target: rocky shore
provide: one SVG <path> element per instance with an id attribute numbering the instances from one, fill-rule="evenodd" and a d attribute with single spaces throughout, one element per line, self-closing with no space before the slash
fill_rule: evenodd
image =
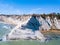
<path id="1" fill-rule="evenodd" d="M 31 14 L 33 15 L 0 15 L 0 21 L 5 22 L 5 23 L 15 25 L 15 27 L 10 30 L 12 31 L 8 34 L 9 40 L 10 38 L 13 39 L 11 38 L 16 39 L 14 38 L 19 39 L 17 38 L 21 39 L 20 38 L 26 39 L 29 38 L 33 38 L 34 37 L 35 38 L 36 37 L 41 40 L 44 38 L 45 40 L 44 36 L 52 34 L 52 35 L 59 34 L 60 34 L 60 15 L 54 14 L 50 14 L 46 15 L 44 14 L 40 15 L 36 14 Z M 35 32 L 38 31 L 39 33 L 36 34 Z M 33 35 L 32 33 L 33 31 Z M 28 30 L 27 31 L 27 29 L 28 29 Z M 31 30 L 32 30 L 32 31 L 31 32 Z M 39 31 L 40 31 L 41 32 L 39 32 Z"/>

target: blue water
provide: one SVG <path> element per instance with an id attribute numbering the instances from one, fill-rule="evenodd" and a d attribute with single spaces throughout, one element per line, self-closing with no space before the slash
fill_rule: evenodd
<path id="1" fill-rule="evenodd" d="M 9 33 L 13 27 L 13 25 L 8 24 L 0 23 L 0 38 Z"/>

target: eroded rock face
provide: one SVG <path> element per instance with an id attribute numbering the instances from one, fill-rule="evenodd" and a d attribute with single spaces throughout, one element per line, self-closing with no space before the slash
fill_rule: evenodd
<path id="1" fill-rule="evenodd" d="M 51 22 L 51 20 L 53 21 L 55 26 L 58 27 L 59 23 L 57 23 L 58 21 L 57 19 L 56 20 L 53 20 L 51 18 L 48 17 L 48 18 L 46 16 L 44 17 L 41 16 L 40 14 L 38 17 L 37 15 L 24 15 L 24 16 L 0 16 L 0 21 L 5 22 L 10 24 L 14 24 L 16 26 L 13 29 L 11 29 L 11 31 L 8 36 L 9 36 L 9 38 L 11 37 L 12 38 L 14 39 L 14 38 L 25 38 L 25 36 L 27 37 L 35 38 L 35 36 L 36 36 L 38 39 L 45 39 L 42 33 L 41 34 L 39 30 L 48 30 L 51 29 L 51 27 L 53 23 Z M 6 28 L 6 26 L 3 27 Z M 34 33 L 32 34 L 32 32 Z M 34 35 L 37 34 L 37 35 Z M 57 24 L 55 25 L 55 24 Z M 31 30 L 33 30 L 31 31 Z M 24 32 L 26 32 L 24 33 Z M 25 35 L 25 34 L 27 34 Z M 57 25 L 57 26 L 56 25 Z M 29 32 L 29 33 L 28 32 Z M 32 35 L 31 35 L 32 34 Z M 39 36 L 40 35 L 40 36 Z"/>
<path id="2" fill-rule="evenodd" d="M 40 15 L 38 17 L 37 15 L 25 15 L 25 16 L 0 16 L 0 21 L 2 21 L 8 23 L 17 25 L 18 22 L 21 22 L 21 23 L 27 21 L 28 20 L 27 24 L 25 25 L 25 24 L 21 25 L 22 27 L 20 28 L 25 29 L 25 28 L 32 29 L 34 31 L 34 30 L 40 30 L 40 29 L 43 29 L 46 30 L 46 29 L 50 29 L 48 24 L 49 22 L 42 18 Z M 28 19 L 29 19 L 29 20 Z M 48 22 L 48 23 L 47 22 Z M 41 28 L 40 27 L 41 27 Z M 40 29 L 39 28 L 40 28 Z"/>
<path id="3" fill-rule="evenodd" d="M 40 25 L 41 26 L 39 22 L 36 18 L 36 16 L 32 16 L 25 26 L 22 27 L 25 28 L 32 29 L 33 31 L 38 30 L 39 30 Z"/>
<path id="4" fill-rule="evenodd" d="M 44 16 L 44 17 L 40 15 L 20 15 L 20 16 L 17 15 L 15 16 L 15 15 L 0 15 L 0 21 L 3 21 L 3 22 L 9 23 L 9 24 L 14 24 L 14 25 L 17 25 L 18 22 L 21 22 L 21 23 L 27 21 L 29 19 L 29 21 L 26 24 L 21 25 L 24 30 L 24 28 L 33 29 L 33 30 L 40 30 L 40 29 L 47 30 L 51 29 L 51 27 L 53 23 L 51 22 L 52 19 L 51 18 L 50 16 Z M 56 22 L 54 22 L 54 26 L 56 24 Z M 57 26 L 58 28 L 59 26 Z M 25 27 L 23 28 L 23 27 Z M 54 20 L 53 20 L 54 21 Z M 58 24 L 57 24 L 58 25 Z M 55 26 L 56 27 L 56 26 Z"/>

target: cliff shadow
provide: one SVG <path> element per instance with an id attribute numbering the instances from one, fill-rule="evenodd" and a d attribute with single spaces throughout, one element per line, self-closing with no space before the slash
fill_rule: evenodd
<path id="1" fill-rule="evenodd" d="M 27 29 L 25 28 L 29 29 L 33 30 L 31 31 L 39 30 L 39 28 L 41 25 L 37 19 L 36 20 L 36 16 L 32 16 L 25 26 L 23 24 L 22 29 Z"/>

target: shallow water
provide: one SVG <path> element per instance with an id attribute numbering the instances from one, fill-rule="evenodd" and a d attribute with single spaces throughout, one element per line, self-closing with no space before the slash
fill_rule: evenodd
<path id="1" fill-rule="evenodd" d="M 60 39 L 58 40 L 52 40 L 48 42 L 42 42 L 35 40 L 24 40 L 16 41 L 12 41 L 0 42 L 0 45 L 59 45 L 60 43 Z"/>
<path id="2" fill-rule="evenodd" d="M 0 38 L 9 33 L 14 26 L 9 24 L 0 23 Z"/>

